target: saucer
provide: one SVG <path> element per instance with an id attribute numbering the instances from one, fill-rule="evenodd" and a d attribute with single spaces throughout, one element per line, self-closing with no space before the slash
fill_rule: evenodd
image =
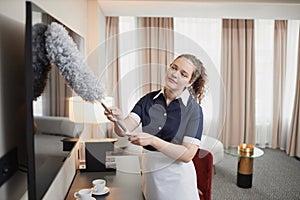
<path id="1" fill-rule="evenodd" d="M 110 191 L 108 187 L 105 187 L 103 191 L 101 192 L 97 192 L 99 193 L 92 191 L 93 196 L 94 195 L 102 195 L 106 194 Z"/>

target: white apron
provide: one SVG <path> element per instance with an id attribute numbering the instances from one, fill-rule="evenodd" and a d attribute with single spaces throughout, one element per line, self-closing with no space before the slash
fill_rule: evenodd
<path id="1" fill-rule="evenodd" d="M 160 152 L 150 151 L 144 150 L 142 156 L 141 166 L 142 170 L 143 186 L 143 192 L 146 200 L 199 200 L 197 185 L 196 174 L 193 162 L 191 161 L 187 163 L 176 161 L 166 156 Z"/>

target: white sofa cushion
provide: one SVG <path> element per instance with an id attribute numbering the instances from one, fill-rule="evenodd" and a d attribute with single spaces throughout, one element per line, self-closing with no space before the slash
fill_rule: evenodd
<path id="1" fill-rule="evenodd" d="M 76 123 L 69 120 L 69 118 L 65 117 L 44 116 L 36 116 L 35 115 L 34 120 L 37 126 L 37 133 L 61 136 L 70 137 L 79 137 L 79 136 L 82 131 L 84 127 L 84 124 L 80 123 Z"/>

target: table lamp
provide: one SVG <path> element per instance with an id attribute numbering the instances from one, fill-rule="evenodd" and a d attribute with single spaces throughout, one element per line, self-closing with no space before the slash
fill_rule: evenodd
<path id="1" fill-rule="evenodd" d="M 79 142 L 79 169 L 85 171 L 103 171 L 116 170 L 113 168 L 107 168 L 106 155 L 106 151 L 113 151 L 114 147 L 114 143 L 117 140 L 112 138 L 106 138 L 104 134 L 102 137 L 95 133 L 99 133 L 98 124 L 110 122 L 104 114 L 104 109 L 100 103 L 92 103 L 85 101 L 79 96 L 74 96 L 69 99 L 69 119 L 73 122 L 90 124 L 90 135 L 85 135 L 89 132 L 85 131 L 81 136 Z M 113 104 L 113 97 L 106 97 L 101 101 L 110 108 Z"/>
<path id="2" fill-rule="evenodd" d="M 89 138 L 95 138 L 95 133 L 99 132 L 94 130 L 96 129 L 98 124 L 110 122 L 104 114 L 104 109 L 101 105 L 100 103 L 91 103 L 83 100 L 81 97 L 77 96 L 72 96 L 74 97 L 69 98 L 69 119 L 74 122 L 90 124 L 91 126 L 90 134 Z M 109 107 L 113 105 L 113 98 L 111 97 L 105 97 L 102 101 L 102 102 Z"/>

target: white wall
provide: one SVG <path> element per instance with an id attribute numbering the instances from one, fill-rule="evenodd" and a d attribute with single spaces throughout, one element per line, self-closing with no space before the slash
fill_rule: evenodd
<path id="1" fill-rule="evenodd" d="M 82 36 L 86 39 L 87 33 L 87 0 L 31 0 L 36 4 L 43 9 L 47 11 L 57 18 L 57 19 L 66 24 L 71 28 L 78 32 Z M 25 4 L 26 0 L 0 0 L 0 13 L 18 21 L 25 23 Z"/>
<path id="2" fill-rule="evenodd" d="M 95 74 L 99 75 L 104 70 L 105 62 L 105 55 L 102 48 L 105 41 L 106 24 L 105 19 L 103 12 L 98 4 L 98 0 L 88 0 L 88 30 L 87 34 L 88 38 L 87 51 L 87 55 L 86 57 L 88 61 L 89 66 L 93 70 Z"/>
<path id="3" fill-rule="evenodd" d="M 0 108 L 0 157 L 4 156 L 7 153 L 15 148 L 18 150 L 18 159 L 20 164 L 26 164 L 26 138 L 24 129 L 25 129 L 24 107 L 25 95 L 22 89 L 25 85 L 24 72 L 25 55 L 24 54 L 24 37 L 25 30 L 23 24 L 19 22 L 6 17 L 0 14 L 0 23 L 1 25 L 0 32 Z M 0 198 L 5 197 L 10 192 L 12 193 L 11 198 L 17 197 L 22 193 L 19 191 L 26 190 L 26 173 L 19 172 L 14 176 L 5 184 L 0 187 Z M 12 192 L 12 187 L 19 189 L 15 192 Z M 2 175 L 2 168 L 0 177 Z"/>
<path id="4" fill-rule="evenodd" d="M 26 140 L 25 137 L 25 133 L 18 132 L 19 128 L 17 122 L 23 119 L 18 119 L 14 116 L 17 112 L 21 112 L 22 107 L 20 105 L 24 97 L 22 94 L 23 90 L 20 86 L 20 82 L 24 84 L 24 80 L 20 78 L 25 65 L 24 60 L 24 37 L 14 36 L 14 31 L 13 30 L 9 33 L 2 32 L 3 28 L 0 30 L 0 37 L 1 41 L 0 46 L 0 78 L 0 134 L 0 157 L 1 157 L 14 147 L 23 148 Z M 85 38 L 87 37 L 87 0 L 34 0 L 33 2 L 43 9 L 49 12 L 59 20 L 67 25 Z M 8 18 L 8 21 L 16 22 L 17 27 L 21 27 L 25 33 L 25 0 L 0 0 L 0 13 L 4 19 Z M 4 184 L 0 188 L 0 199 L 20 199 L 26 191 L 27 185 L 27 179 L 26 174 L 19 171 Z M 4 37 L 10 39 L 11 45 L 4 44 L 5 42 Z M 19 157 L 24 158 L 20 151 Z"/>

